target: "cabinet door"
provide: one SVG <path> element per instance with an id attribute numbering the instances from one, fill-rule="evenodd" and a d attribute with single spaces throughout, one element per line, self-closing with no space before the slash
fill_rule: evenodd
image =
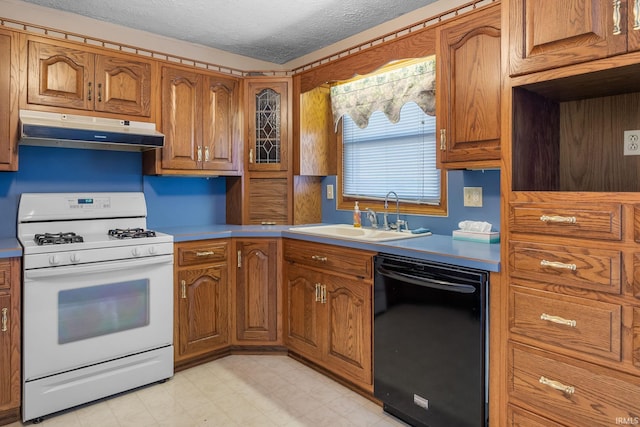
<path id="1" fill-rule="evenodd" d="M 548 0 L 515 0 L 507 2 L 509 21 L 510 71 L 511 75 L 522 74 L 569 65 L 609 56 L 625 52 L 627 47 L 626 20 L 624 2 L 618 2 L 618 9 L 614 8 L 615 1 L 587 0 L 559 1 Z"/>
<path id="2" fill-rule="evenodd" d="M 151 67 L 150 63 L 120 58 L 97 55 L 95 67 L 95 110 L 104 112 L 149 117 L 151 110 Z"/>
<path id="3" fill-rule="evenodd" d="M 322 358 L 322 340 L 321 336 L 323 325 L 319 324 L 320 311 L 324 309 L 320 296 L 321 277 L 318 273 L 291 264 L 287 266 L 285 287 L 286 337 L 288 347 L 297 352 L 318 361 Z"/>
<path id="4" fill-rule="evenodd" d="M 277 240 L 268 240 L 260 240 L 238 241 L 236 245 L 237 254 L 236 307 L 236 338 L 241 341 L 247 340 L 272 342 L 278 340 L 278 299 L 279 301 L 277 268 L 278 262 Z"/>
<path id="5" fill-rule="evenodd" d="M 27 100 L 28 104 L 35 104 L 86 110 L 92 110 L 96 93 L 93 80 L 94 74 L 94 54 L 74 49 L 30 41 L 28 49 L 29 54 L 28 65 Z"/>
<path id="6" fill-rule="evenodd" d="M 162 153 L 162 167 L 169 169 L 200 169 L 202 160 L 201 132 L 202 102 L 201 98 L 202 76 L 198 73 L 166 67 L 162 71 L 162 131 L 165 135 L 165 143 Z"/>
<path id="7" fill-rule="evenodd" d="M 14 171 L 18 169 L 17 154 L 18 102 L 18 54 L 17 37 L 10 32 L 4 30 L 0 30 L 0 170 L 7 171 Z"/>
<path id="8" fill-rule="evenodd" d="M 217 349 L 228 344 L 228 291 L 227 268 L 226 264 L 208 268 L 183 270 L 178 273 L 177 293 L 178 317 L 178 328 L 176 340 L 176 360 Z"/>
<path id="9" fill-rule="evenodd" d="M 291 191 L 288 178 L 258 178 L 250 177 L 248 180 L 248 224 L 287 224 L 291 222 L 289 219 Z"/>
<path id="10" fill-rule="evenodd" d="M 9 405 L 14 397 L 13 394 L 13 383 L 15 379 L 12 373 L 15 366 L 15 355 L 12 354 L 15 349 L 11 333 L 11 323 L 14 319 L 10 317 L 13 314 L 11 309 L 12 305 L 11 296 L 8 294 L 0 294 L 0 317 L 1 321 L 0 334 L 0 374 L 0 409 Z"/>
<path id="11" fill-rule="evenodd" d="M 330 275 L 323 275 L 322 282 L 326 290 L 325 304 L 326 308 L 326 317 L 321 327 L 327 333 L 326 344 L 326 363 L 331 370 L 344 373 L 351 377 L 368 385 L 372 383 L 372 323 L 371 284 Z"/>
<path id="12" fill-rule="evenodd" d="M 500 115 L 501 71 L 500 11 L 499 7 L 494 6 L 488 9 L 473 13 L 442 27 L 438 33 L 438 84 L 437 119 L 440 142 L 440 164 L 446 169 L 451 162 L 500 160 Z"/>
<path id="13" fill-rule="evenodd" d="M 204 78 L 205 86 L 204 101 L 202 113 L 202 131 L 203 169 L 224 171 L 229 170 L 237 170 L 236 153 L 234 147 L 236 143 L 240 143 L 237 134 L 235 119 L 238 109 L 238 81 L 209 76 Z"/>
<path id="14" fill-rule="evenodd" d="M 289 81 L 268 80 L 264 81 L 249 81 L 247 93 L 248 129 L 248 138 L 249 146 L 247 151 L 248 159 L 248 170 L 253 171 L 286 171 L 288 167 L 289 127 Z"/>
<path id="15" fill-rule="evenodd" d="M 20 263 L 18 259 L 0 261 L 0 413 L 7 411 L 5 415 L 9 416 L 9 410 L 18 414 L 20 406 L 21 357 L 20 350 L 21 337 L 20 324 L 20 285 L 19 280 Z"/>

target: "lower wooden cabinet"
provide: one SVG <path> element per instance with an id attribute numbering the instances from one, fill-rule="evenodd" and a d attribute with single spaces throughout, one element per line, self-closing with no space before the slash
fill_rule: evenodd
<path id="1" fill-rule="evenodd" d="M 282 308 L 280 286 L 280 239 L 256 238 L 252 239 L 234 239 L 235 259 L 235 295 L 233 299 L 235 303 L 235 333 L 232 338 L 233 343 L 239 345 L 282 345 Z"/>
<path id="2" fill-rule="evenodd" d="M 372 284 L 371 267 L 373 253 L 321 244 L 286 240 L 284 245 L 285 271 L 285 340 L 289 349 L 367 391 L 372 391 Z M 360 269 L 353 270 L 353 265 L 359 265 Z"/>
<path id="3" fill-rule="evenodd" d="M 20 318 L 21 296 L 20 273 L 21 265 L 19 257 L 0 260 L 0 426 L 18 420 L 20 416 L 21 392 L 21 325 Z"/>
<path id="4" fill-rule="evenodd" d="M 183 362 L 202 357 L 228 346 L 230 342 L 229 335 L 229 289 L 227 255 L 228 241 L 212 240 L 176 244 L 175 251 L 174 338 L 175 364 L 179 365 Z"/>

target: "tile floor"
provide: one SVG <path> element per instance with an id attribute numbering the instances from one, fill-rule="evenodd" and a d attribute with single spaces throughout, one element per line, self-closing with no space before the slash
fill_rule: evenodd
<path id="1" fill-rule="evenodd" d="M 163 384 L 156 384 L 47 418 L 38 426 L 49 427 L 78 427 L 163 426 L 180 427 L 203 426 L 314 426 L 364 426 L 389 427 L 406 425 L 384 413 L 379 406 L 287 356 L 275 355 L 233 355 L 177 373 L 172 379 Z M 23 423 L 13 423 L 8 427 L 21 427 Z"/>

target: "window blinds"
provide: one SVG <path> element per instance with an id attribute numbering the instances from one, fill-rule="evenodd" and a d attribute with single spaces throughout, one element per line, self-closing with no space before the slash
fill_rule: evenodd
<path id="1" fill-rule="evenodd" d="M 348 115 L 343 116 L 343 196 L 358 198 L 374 198 L 383 199 L 389 191 L 395 191 L 403 203 L 438 204 L 440 199 L 440 172 L 436 167 L 435 117 L 426 115 L 422 109 L 414 102 L 408 102 L 401 109 L 399 122 L 394 124 L 380 111 L 373 112 L 366 128 L 359 128 Z"/>

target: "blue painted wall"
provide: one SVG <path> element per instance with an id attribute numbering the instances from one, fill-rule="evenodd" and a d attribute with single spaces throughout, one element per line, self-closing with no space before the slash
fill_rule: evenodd
<path id="1" fill-rule="evenodd" d="M 170 226 L 225 224 L 225 178 L 211 178 L 155 177 L 143 175 L 141 154 L 129 152 L 19 146 L 19 172 L 0 172 L 0 237 L 14 237 L 16 233 L 17 211 L 20 194 L 26 192 L 78 192 L 101 191 L 144 191 L 147 200 L 149 229 Z"/>
<path id="2" fill-rule="evenodd" d="M 148 227 L 153 228 L 225 224 L 226 194 L 225 178 L 160 177 L 143 175 L 141 154 L 128 152 L 19 146 L 19 172 L 0 172 L 0 237 L 15 237 L 19 195 L 25 192 L 143 191 L 146 196 L 148 211 Z M 407 216 L 411 228 L 426 227 L 438 234 L 450 234 L 460 221 L 467 219 L 492 222 L 495 230 L 499 230 L 500 213 L 499 192 L 499 171 L 451 171 L 448 175 L 449 199 L 449 215 L 444 217 Z M 337 211 L 334 200 L 327 200 L 323 193 L 322 220 L 331 223 L 348 223 L 352 221 L 351 211 Z M 483 186 L 483 208 L 463 208 L 463 186 Z M 335 176 L 323 178 L 323 192 L 327 191 L 326 184 L 336 184 Z"/>
<path id="3" fill-rule="evenodd" d="M 500 174 L 499 170 L 489 170 L 485 171 L 448 171 L 448 217 L 432 216 L 401 215 L 401 219 L 408 219 L 410 228 L 414 229 L 420 227 L 430 228 L 434 234 L 451 235 L 452 231 L 458 228 L 458 223 L 463 220 L 486 221 L 492 223 L 494 232 L 500 230 Z M 336 210 L 336 200 L 326 200 L 326 184 L 333 184 L 337 192 L 335 175 L 323 179 L 323 195 L 322 218 L 323 222 L 332 223 L 352 223 L 352 211 Z M 465 187 L 483 187 L 483 207 L 463 207 L 463 189 Z M 395 221 L 395 204 L 389 209 L 391 220 Z M 378 221 L 382 225 L 382 213 L 378 211 Z M 370 225 L 362 213 L 363 225 Z M 366 208 L 366 203 L 361 203 L 361 209 Z"/>

